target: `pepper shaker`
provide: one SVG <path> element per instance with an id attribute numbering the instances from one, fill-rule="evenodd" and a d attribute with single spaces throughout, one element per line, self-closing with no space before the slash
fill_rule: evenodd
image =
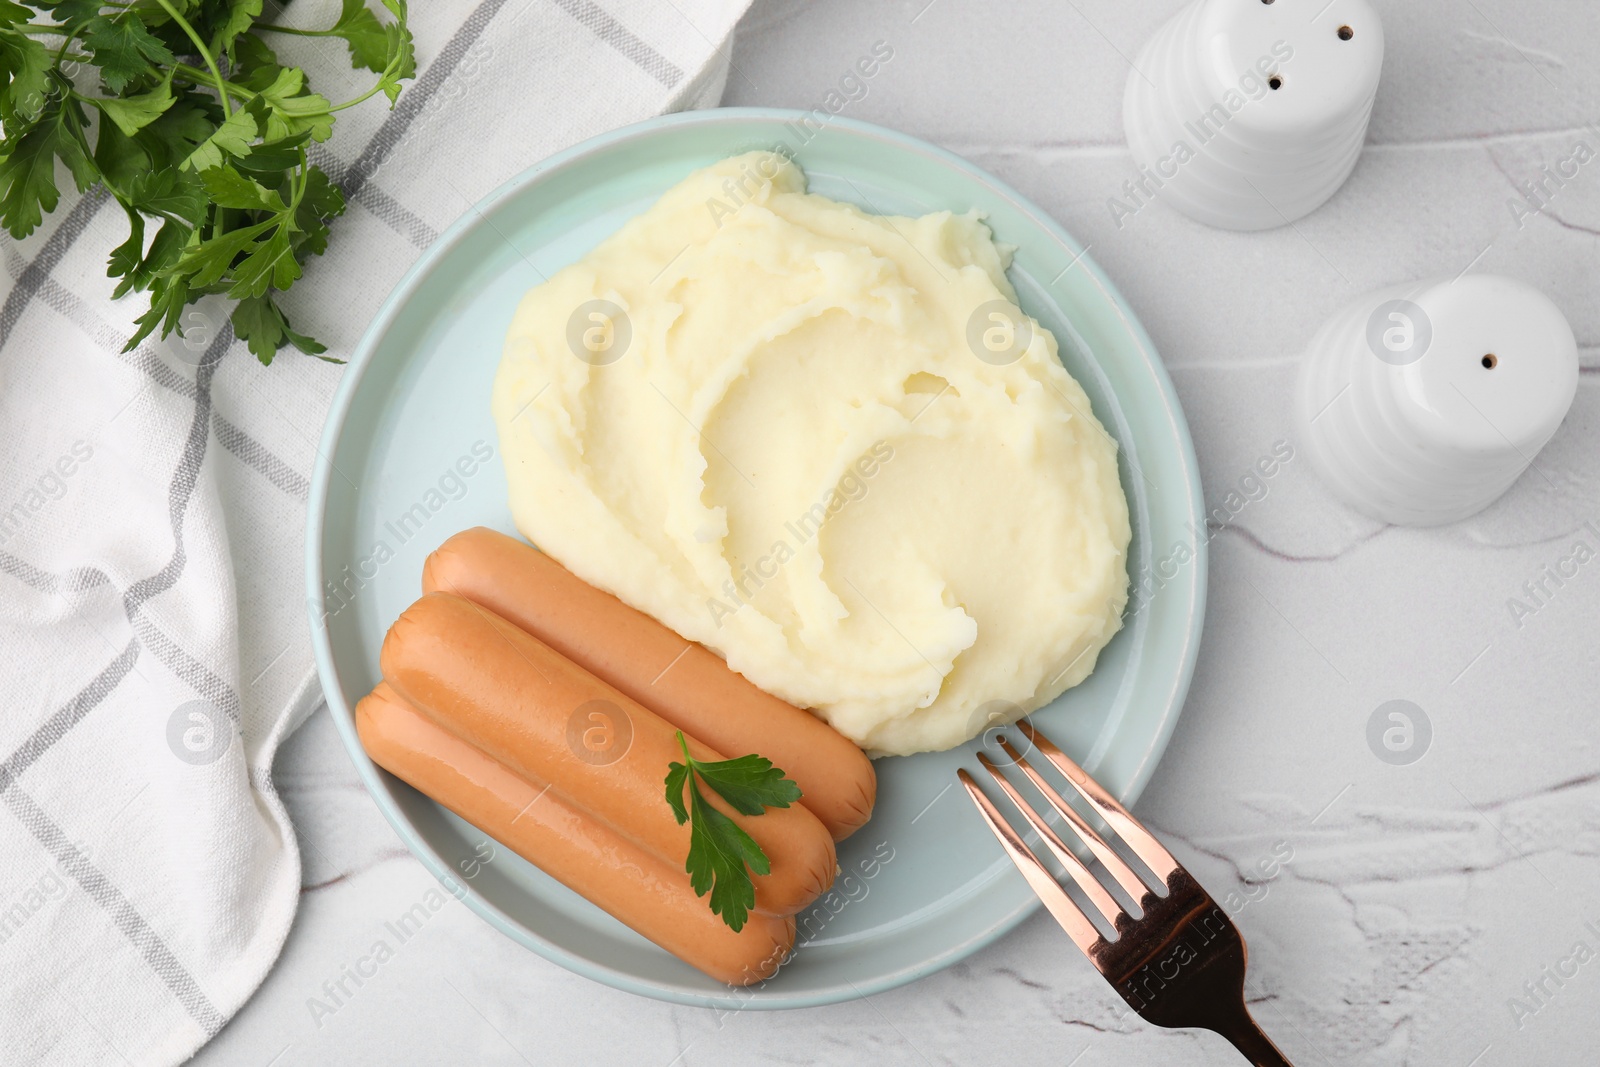
<path id="1" fill-rule="evenodd" d="M 1558 308 L 1544 294 L 1520 281 L 1491 274 L 1396 285 L 1364 296 L 1330 319 L 1312 340 L 1300 371 L 1295 408 L 1298 436 L 1324 484 L 1353 508 L 1385 522 L 1404 525 L 1437 525 L 1457 521 L 1483 509 L 1508 490 L 1552 436 L 1574 401 L 1578 377 L 1577 347 L 1572 329 Z"/>
<path id="2" fill-rule="evenodd" d="M 1124 125 L 1141 178 L 1125 185 L 1122 211 L 1132 214 L 1150 200 L 1164 200 L 1203 223 L 1233 230 L 1260 230 L 1288 224 L 1316 209 L 1335 193 L 1352 171 L 1363 145 L 1382 66 L 1384 38 L 1381 22 L 1367 0 L 1196 0 L 1165 24 L 1144 46 L 1130 72 L 1124 96 Z M 1111 203 L 1120 226 L 1119 199 Z"/>

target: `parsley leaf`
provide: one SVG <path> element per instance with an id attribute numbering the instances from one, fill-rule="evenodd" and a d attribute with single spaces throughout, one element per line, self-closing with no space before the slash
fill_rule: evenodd
<path id="1" fill-rule="evenodd" d="M 334 118 L 330 111 L 330 102 L 324 97 L 308 91 L 304 85 L 304 72 L 298 68 L 281 68 L 271 85 L 261 90 L 260 98 L 266 101 L 269 109 L 264 133 L 268 140 L 275 140 L 309 130 L 312 140 L 325 141 L 330 135 Z"/>
<path id="2" fill-rule="evenodd" d="M 174 102 L 169 78 L 158 84 L 155 88 L 144 94 L 96 101 L 101 110 L 125 134 L 131 137 L 166 112 Z"/>
<path id="3" fill-rule="evenodd" d="M 287 209 L 279 194 L 242 175 L 235 169 L 225 165 L 202 172 L 201 179 L 205 190 L 212 202 L 219 206 L 244 210 L 269 210 L 281 213 Z"/>
<path id="4" fill-rule="evenodd" d="M 31 6 L 40 8 L 50 11 L 54 19 L 70 32 L 80 30 L 85 23 L 97 15 L 102 5 L 100 0 L 32 0 Z"/>
<path id="5" fill-rule="evenodd" d="M 802 796 L 799 787 L 768 759 L 752 754 L 735 759 L 708 763 L 697 763 L 695 768 L 701 779 L 740 812 L 747 815 L 760 815 L 768 807 L 787 808 Z"/>
<path id="6" fill-rule="evenodd" d="M 269 220 L 229 231 L 185 247 L 182 257 L 172 269 L 174 273 L 188 276 L 187 282 L 193 288 L 200 289 L 212 286 L 230 271 L 236 258 L 254 245 L 259 237 L 276 224 L 276 220 Z"/>
<path id="7" fill-rule="evenodd" d="M 137 329 L 125 346 L 123 351 L 131 351 L 158 326 L 162 327 L 164 337 L 177 326 L 182 311 L 189 301 L 189 288 L 182 276 L 174 277 L 159 276 L 150 287 L 152 302 L 148 311 L 136 319 Z"/>
<path id="8" fill-rule="evenodd" d="M 234 43 L 234 68 L 231 75 L 232 80 L 257 93 L 273 83 L 282 67 L 272 49 L 258 36 L 252 33 L 239 36 Z"/>
<path id="9" fill-rule="evenodd" d="M 208 211 L 207 195 L 200 178 L 190 171 L 154 170 L 137 176 L 128 183 L 124 190 L 131 205 L 149 214 L 183 220 L 192 226 L 197 226 L 206 218 Z"/>
<path id="10" fill-rule="evenodd" d="M 143 257 L 144 249 L 144 216 L 136 211 L 127 211 L 130 227 L 130 235 L 127 241 L 113 249 L 108 261 L 107 273 L 109 277 L 120 277 L 130 275 L 136 270 Z"/>
<path id="11" fill-rule="evenodd" d="M 140 139 L 124 133 L 115 122 L 103 121 L 99 125 L 94 161 L 108 187 L 124 188 L 131 182 L 151 173 L 154 168 L 150 153 Z"/>
<path id="12" fill-rule="evenodd" d="M 292 254 L 288 223 L 284 222 L 279 224 L 265 241 L 258 242 L 248 255 L 231 270 L 235 282 L 228 290 L 228 295 L 237 299 L 264 295 L 270 288 L 285 289 L 301 275 L 301 267 Z"/>
<path id="13" fill-rule="evenodd" d="M 210 100 L 190 88 L 175 92 L 175 103 L 138 135 L 138 142 L 156 168 L 176 170 L 196 148 L 205 143 L 222 119 L 221 111 Z"/>
<path id="14" fill-rule="evenodd" d="M 293 330 L 287 318 L 268 294 L 242 299 L 233 312 L 231 319 L 236 337 L 246 341 L 252 353 L 264 364 L 270 363 L 277 348 L 289 342 L 307 354 L 320 356 L 327 349 L 318 342 Z M 341 363 L 344 361 L 324 358 L 329 362 Z"/>
<path id="15" fill-rule="evenodd" d="M 295 213 L 295 247 L 297 254 L 304 249 L 320 256 L 325 250 L 329 233 L 327 220 L 342 214 L 345 208 L 344 196 L 320 168 L 313 167 L 308 175 L 301 201 Z"/>
<path id="16" fill-rule="evenodd" d="M 331 35 L 343 38 L 347 45 L 353 66 L 377 73 L 382 73 L 388 62 L 389 49 L 385 29 L 363 0 L 343 0 L 341 14 L 337 23 L 328 31 Z"/>
<path id="17" fill-rule="evenodd" d="M 153 239 L 148 250 L 143 250 L 144 216 L 136 212 L 130 212 L 130 218 L 139 218 L 139 223 L 133 224 L 129 240 L 114 250 L 108 262 L 108 276 L 122 278 L 112 296 L 119 297 L 130 291 L 143 291 L 150 287 L 160 273 L 176 262 L 192 232 L 190 228 L 179 222 L 169 221 L 164 224 Z"/>
<path id="18" fill-rule="evenodd" d="M 415 70 L 413 39 L 406 22 L 406 9 L 404 0 L 381 0 L 383 6 L 395 16 L 396 21 L 385 26 L 385 37 L 388 60 L 380 78 L 379 87 L 389 99 L 392 107 L 400 91 L 400 81 L 413 77 Z"/>
<path id="19" fill-rule="evenodd" d="M 297 165 L 299 158 L 299 148 L 309 140 L 309 131 L 280 140 L 253 146 L 248 156 L 242 156 L 230 161 L 239 170 L 264 175 L 279 175 Z"/>
<path id="20" fill-rule="evenodd" d="M 48 84 L 48 73 L 52 65 L 49 51 L 38 41 L 26 35 L 8 30 L 0 30 L 0 117 L 9 125 L 19 117 L 32 118 L 42 107 Z"/>
<path id="21" fill-rule="evenodd" d="M 709 895 L 709 907 L 734 932 L 741 930 L 756 899 L 751 875 L 770 874 L 770 863 L 762 849 L 733 819 L 712 805 L 700 792 L 697 777 L 738 812 L 757 817 L 769 807 L 785 808 L 802 796 L 799 787 L 767 759 L 754 754 L 728 760 L 705 762 L 691 758 L 682 730 L 676 734 L 686 762 L 671 762 L 665 780 L 666 798 L 678 824 L 691 823 L 690 846 L 685 866 L 696 896 Z"/>
<path id="22" fill-rule="evenodd" d="M 211 133 L 183 162 L 183 168 L 201 171 L 222 165 L 225 156 L 248 156 L 251 151 L 251 144 L 260 133 L 256 111 L 248 108 L 242 108 L 236 111 Z"/>
<path id="23" fill-rule="evenodd" d="M 114 93 L 120 93 L 135 79 L 152 75 L 156 64 L 169 65 L 177 62 L 171 50 L 147 30 L 139 15 L 131 10 L 126 10 L 114 20 L 98 14 L 84 23 L 82 34 L 84 47 L 90 52 L 92 63 L 101 68 L 101 77 L 107 89 Z"/>
<path id="24" fill-rule="evenodd" d="M 21 239 L 31 233 L 42 220 L 43 213 L 53 211 L 59 202 L 59 191 L 55 181 L 55 163 L 58 156 L 67 166 L 80 190 L 87 190 L 99 173 L 89 157 L 84 140 L 86 120 L 80 105 L 60 91 L 40 110 L 35 121 L 18 137 L 8 141 L 0 158 L 0 223 L 14 238 Z M 52 73 L 52 80 L 61 77 Z"/>
<path id="25" fill-rule="evenodd" d="M 237 40 L 248 31 L 257 19 L 261 16 L 263 8 L 262 0 L 231 0 L 225 19 L 215 28 L 215 47 L 230 57 L 235 56 L 234 47 Z"/>

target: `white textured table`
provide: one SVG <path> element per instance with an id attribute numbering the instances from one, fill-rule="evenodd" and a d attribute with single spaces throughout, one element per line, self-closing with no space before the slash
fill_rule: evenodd
<path id="1" fill-rule="evenodd" d="M 1588 562 L 1533 601 L 1524 590 L 1581 541 L 1600 551 L 1585 522 L 1600 522 L 1600 160 L 1587 164 L 1532 217 L 1517 188 L 1582 142 L 1599 147 L 1600 4 L 1575 0 L 1532 6 L 1509 0 L 1379 0 L 1389 44 L 1366 155 L 1340 195 L 1295 227 L 1250 236 L 1207 230 L 1155 202 L 1117 225 L 1108 202 L 1135 173 L 1121 137 L 1120 102 L 1127 61 L 1177 2 L 920 0 L 874 3 L 757 3 L 738 36 L 728 103 L 819 106 L 859 57 L 884 40 L 894 56 L 842 112 L 931 139 L 989 168 L 1041 203 L 1084 242 L 1137 309 L 1168 365 L 1189 416 L 1210 506 L 1224 519 L 1213 532 L 1209 607 L 1198 672 L 1174 740 L 1138 810 L 1220 898 L 1231 890 L 1250 946 L 1257 1016 L 1298 1064 L 1592 1064 L 1600 984 L 1599 562 Z M 283 748 L 276 776 L 301 836 L 306 883 L 299 917 L 280 963 L 248 1006 L 197 1059 L 203 1064 L 727 1064 L 780 1063 L 1237 1064 L 1212 1035 L 1156 1031 L 1130 1015 L 1044 915 L 949 971 L 867 1001 L 816 1010 L 731 1016 L 644 1001 L 573 976 L 520 948 L 451 900 L 358 987 L 343 972 L 435 883 L 403 849 L 360 786 L 324 711 Z M 1469 268 L 1524 277 L 1553 297 L 1573 323 L 1585 365 L 1573 413 L 1527 477 L 1485 514 L 1444 530 L 1385 529 L 1334 504 L 1299 455 L 1247 496 L 1239 481 L 1291 431 L 1287 402 L 1298 352 L 1316 325 L 1346 299 L 1386 283 Z M 1389 699 L 1413 701 L 1431 721 L 1432 741 L 1421 760 L 1401 767 L 1379 759 L 1366 741 L 1369 717 Z M 1514 617 L 1512 597 L 1537 609 Z"/>

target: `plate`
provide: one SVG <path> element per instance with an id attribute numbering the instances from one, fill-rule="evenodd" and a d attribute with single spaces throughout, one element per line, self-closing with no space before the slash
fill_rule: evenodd
<path id="1" fill-rule="evenodd" d="M 879 213 L 918 215 L 941 209 L 983 211 L 998 240 L 1017 247 L 1010 274 L 1023 309 L 1056 334 L 1064 364 L 1084 387 L 1099 418 L 1120 444 L 1120 470 L 1132 517 L 1130 570 L 1136 584 L 1125 626 L 1105 650 L 1094 674 L 1033 718 L 1110 790 L 1130 804 L 1145 786 L 1174 726 L 1192 674 L 1203 616 L 1206 558 L 1200 489 L 1192 443 L 1168 376 L 1132 311 L 1082 248 L 1040 209 L 976 166 L 913 137 L 863 123 L 772 109 L 725 109 L 661 117 L 591 139 L 528 170 L 490 195 L 441 236 L 395 288 L 364 335 L 338 390 L 320 446 L 308 513 L 307 580 L 316 659 L 330 711 L 364 783 L 405 844 L 448 889 L 498 929 L 572 971 L 625 990 L 672 1002 L 729 1008 L 780 1008 L 823 1004 L 865 996 L 927 976 L 994 941 L 1028 915 L 1038 903 L 955 782 L 983 739 L 949 752 L 879 760 L 879 799 L 873 820 L 840 846 L 841 875 L 833 890 L 800 918 L 800 948 L 777 976 L 755 989 L 733 990 L 684 965 L 373 764 L 358 744 L 351 708 L 379 680 L 378 651 L 387 626 L 418 596 L 424 556 L 452 533 L 479 524 L 514 533 L 488 398 L 503 339 L 519 297 L 545 276 L 578 259 L 694 169 L 754 148 L 786 148 L 804 169 L 812 191 Z"/>

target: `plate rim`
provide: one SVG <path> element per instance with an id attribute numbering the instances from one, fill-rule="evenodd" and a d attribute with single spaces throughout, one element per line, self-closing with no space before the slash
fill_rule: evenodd
<path id="1" fill-rule="evenodd" d="M 567 970 L 625 992 L 679 1005 L 742 1010 L 771 1010 L 820 1006 L 864 998 L 926 977 L 998 941 L 1041 907 L 1030 891 L 1015 908 L 978 933 L 927 958 L 866 981 L 795 994 L 708 994 L 659 984 L 571 952 L 520 924 L 459 879 L 392 801 L 373 761 L 367 756 L 354 729 L 353 710 L 338 687 L 324 605 L 322 545 L 334 456 L 342 429 L 377 350 L 399 314 L 443 255 L 486 221 L 488 212 L 553 171 L 564 169 L 626 141 L 660 135 L 680 127 L 756 122 L 790 123 L 812 114 L 800 108 L 729 107 L 659 115 L 592 136 L 534 163 L 477 200 L 439 235 L 397 281 L 361 334 L 337 386 L 321 431 L 308 495 L 305 533 L 306 603 L 318 680 L 338 733 L 366 791 L 407 849 L 450 893 L 500 932 Z M 826 124 L 918 154 L 980 182 L 1073 256 L 1072 266 L 1083 267 L 1134 342 L 1157 387 L 1177 443 L 1192 523 L 1203 521 L 1204 503 L 1192 433 L 1169 374 L 1142 322 L 1087 250 L 1042 208 L 984 168 L 929 141 L 877 124 L 835 115 Z M 1152 740 L 1120 798 L 1131 807 L 1142 794 L 1168 746 L 1191 685 L 1204 626 L 1208 584 L 1209 539 L 1196 537 L 1186 581 L 1165 583 L 1185 590 L 1190 606 L 1179 667 Z"/>

